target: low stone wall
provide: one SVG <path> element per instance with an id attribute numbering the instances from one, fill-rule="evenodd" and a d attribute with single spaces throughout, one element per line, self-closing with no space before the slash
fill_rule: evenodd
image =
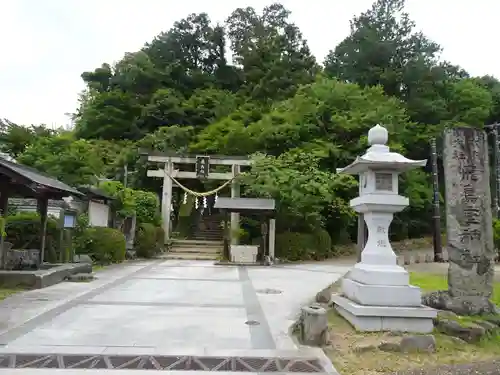
<path id="1" fill-rule="evenodd" d="M 404 252 L 398 254 L 397 263 L 398 265 L 402 266 L 421 263 L 434 263 L 434 253 L 432 249 L 428 250 L 416 250 Z M 446 248 L 443 248 L 443 259 L 448 262 L 448 254 Z"/>
<path id="2" fill-rule="evenodd" d="M 85 263 L 78 263 L 76 264 L 60 264 L 48 269 L 22 271 L 12 270 L 0 270 L 0 285 L 7 287 L 16 287 L 21 286 L 36 289 L 44 288 L 58 283 L 66 279 L 70 276 L 79 273 L 92 273 L 92 265 Z"/>

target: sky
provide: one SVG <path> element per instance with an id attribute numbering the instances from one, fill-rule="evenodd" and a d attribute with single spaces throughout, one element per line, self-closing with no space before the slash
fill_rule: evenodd
<path id="1" fill-rule="evenodd" d="M 112 63 L 121 59 L 125 53 L 136 51 L 158 34 L 169 29 L 174 22 L 192 13 L 208 12 L 213 22 L 223 22 L 235 8 L 250 6 L 260 10 L 273 0 L 211 0 L 186 0 L 182 1 L 158 0 L 0 0 L 0 117 L 24 125 L 44 123 L 54 127 L 63 126 L 70 123 L 67 113 L 73 113 L 78 105 L 78 94 L 85 88 L 80 76 L 83 71 L 93 70 L 105 62 Z M 497 26 L 500 3 L 494 0 L 407 0 L 406 10 L 417 24 L 417 28 L 443 47 L 443 58 L 461 66 L 473 75 L 493 75 L 500 78 L 500 53 L 493 37 L 499 31 Z M 371 7 L 372 0 L 280 0 L 292 12 L 291 20 L 299 26 L 319 63 L 349 32 L 349 22 L 353 16 Z"/>

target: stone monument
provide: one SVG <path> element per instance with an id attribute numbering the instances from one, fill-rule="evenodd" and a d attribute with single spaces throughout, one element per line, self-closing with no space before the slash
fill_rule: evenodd
<path id="1" fill-rule="evenodd" d="M 448 281 L 448 291 L 435 292 L 425 296 L 423 300 L 425 304 L 436 308 L 450 310 L 461 315 L 474 315 L 484 313 L 495 313 L 495 307 L 490 301 L 493 289 L 494 263 L 495 254 L 493 237 L 487 137 L 485 132 L 474 128 L 455 128 L 445 131 L 444 140 L 444 162 L 446 203 L 447 247 L 449 260 Z"/>
<path id="2" fill-rule="evenodd" d="M 385 128 L 377 125 L 368 132 L 368 142 L 371 146 L 363 156 L 357 158 L 352 164 L 340 170 L 340 173 L 356 174 L 360 175 L 359 196 L 350 201 L 351 207 L 356 211 L 363 214 L 368 230 L 368 238 L 361 255 L 361 259 L 342 281 L 342 295 L 332 295 L 332 300 L 338 312 L 359 331 L 398 331 L 426 333 L 433 331 L 433 319 L 437 314 L 436 310 L 422 305 L 420 288 L 409 285 L 409 274 L 405 269 L 397 264 L 397 259 L 389 240 L 389 227 L 393 219 L 393 214 L 402 210 L 408 205 L 409 199 L 398 194 L 398 174 L 425 165 L 427 160 L 414 161 L 391 151 L 387 145 L 388 133 Z"/>

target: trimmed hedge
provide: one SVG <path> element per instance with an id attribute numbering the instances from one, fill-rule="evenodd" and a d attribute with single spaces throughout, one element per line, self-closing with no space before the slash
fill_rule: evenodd
<path id="1" fill-rule="evenodd" d="M 144 258 L 151 258 L 155 256 L 160 253 L 163 249 L 164 232 L 161 227 L 156 227 L 152 224 L 148 223 L 143 223 L 138 226 L 136 233 L 135 240 L 135 248 L 137 256 Z"/>
<path id="2" fill-rule="evenodd" d="M 292 261 L 315 260 L 323 260 L 333 255 L 331 239 L 330 235 L 325 230 L 321 229 L 311 233 L 307 233 L 287 232 L 276 235 L 276 241 L 275 254 L 278 258 Z"/>
<path id="3" fill-rule="evenodd" d="M 88 254 L 97 264 L 108 264 L 121 262 L 125 260 L 126 250 L 126 242 L 125 237 L 122 232 L 114 228 L 100 227 L 91 227 L 85 229 L 82 233 L 76 240 L 76 245 L 75 250 L 77 254 Z"/>
<path id="4" fill-rule="evenodd" d="M 147 223 L 143 223 L 138 225 L 136 232 L 135 241 L 135 247 L 136 253 L 138 257 L 147 258 L 151 258 L 155 256 L 158 252 L 157 245 L 156 247 L 157 241 L 156 227 L 152 224 Z"/>

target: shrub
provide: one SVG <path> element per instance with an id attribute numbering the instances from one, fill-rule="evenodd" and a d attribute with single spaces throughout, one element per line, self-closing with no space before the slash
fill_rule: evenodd
<path id="1" fill-rule="evenodd" d="M 326 257 L 330 255 L 332 248 L 332 242 L 331 238 L 329 234 L 326 230 L 322 229 L 318 229 L 314 234 L 313 232 L 314 239 L 316 242 L 317 248 L 317 252 L 320 254 L 324 255 Z"/>
<path id="2" fill-rule="evenodd" d="M 312 233 L 307 233 L 287 232 L 276 235 L 276 240 L 275 253 L 276 257 L 292 261 L 307 260 L 322 260 L 327 258 L 332 255 L 331 243 L 331 239 L 328 233 L 324 229 L 320 229 Z"/>
<path id="3" fill-rule="evenodd" d="M 134 190 L 133 195 L 135 203 L 135 207 L 137 222 L 142 223 L 150 223 L 158 226 L 161 222 L 161 217 L 159 211 L 160 202 L 158 197 L 155 193 L 146 191 L 138 190 Z"/>
<path id="4" fill-rule="evenodd" d="M 155 256 L 159 251 L 158 244 L 158 240 L 157 228 L 153 224 L 147 223 L 143 223 L 138 226 L 136 233 L 135 240 L 135 248 L 137 256 L 145 258 L 151 258 Z"/>
<path id="5" fill-rule="evenodd" d="M 41 237 L 40 216 L 34 212 L 20 212 L 7 217 L 5 225 L 5 232 L 6 234 L 5 241 L 12 243 L 14 249 L 39 249 Z M 60 231 L 57 225 L 57 219 L 49 215 L 47 222 L 44 260 L 52 262 L 56 262 L 58 258 L 59 244 L 59 235 Z"/>
<path id="6" fill-rule="evenodd" d="M 159 226 L 155 228 L 156 230 L 156 238 L 157 246 L 159 247 L 160 251 L 163 251 L 164 249 L 164 242 L 165 232 L 161 226 Z"/>
<path id="7" fill-rule="evenodd" d="M 126 242 L 125 237 L 122 232 L 116 229 L 104 227 L 92 227 L 90 228 L 86 228 L 76 241 L 75 252 L 78 254 L 88 254 L 96 263 L 103 264 L 107 264 L 117 262 L 121 262 L 125 259 L 126 249 Z"/>
<path id="8" fill-rule="evenodd" d="M 495 247 L 497 250 L 497 252 L 500 252 L 500 220 L 498 219 L 494 219 L 493 222 L 493 227 L 494 243 Z"/>

